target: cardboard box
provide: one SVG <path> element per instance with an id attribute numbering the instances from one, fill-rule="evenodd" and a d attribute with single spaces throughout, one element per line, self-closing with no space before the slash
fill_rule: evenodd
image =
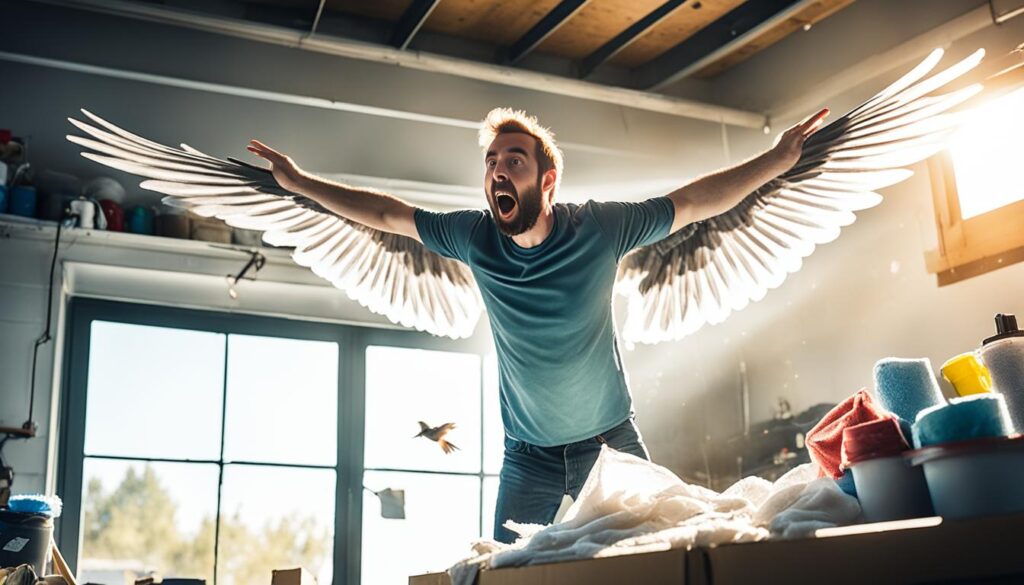
<path id="1" fill-rule="evenodd" d="M 740 544 L 689 551 L 690 564 L 702 567 L 693 573 L 701 578 L 690 581 L 687 585 L 733 585 L 755 583 L 826 583 L 834 585 L 873 583 L 877 585 L 972 584 L 976 583 L 997 584 L 1024 583 L 1024 556 L 1020 552 L 1021 537 L 1024 532 L 1024 514 L 953 521 L 935 517 L 910 521 L 860 525 L 820 532 L 833 532 L 841 535 L 807 539 Z M 882 531 L 859 534 L 842 534 L 849 531 L 882 529 Z"/>
<path id="2" fill-rule="evenodd" d="M 627 555 L 615 557 L 545 564 L 486 571 L 481 572 L 477 579 L 477 585 L 564 585 L 576 583 L 583 583 L 596 585 L 613 583 L 617 585 L 639 583 L 646 585 L 678 585 L 686 583 L 687 556 L 685 550 L 672 550 L 654 553 Z M 433 573 L 410 577 L 408 585 L 451 585 L 446 573 Z"/>
<path id="3" fill-rule="evenodd" d="M 956 584 L 984 583 L 993 585 L 1024 583 L 1024 556 L 1019 552 L 1024 526 L 1024 514 L 952 521 L 935 517 L 910 521 L 861 525 L 822 532 L 822 537 L 784 541 L 769 541 L 635 555 L 485 571 L 477 578 L 477 585 L 545 585 L 583 583 L 590 585 L 619 585 L 637 583 L 648 585 L 723 585 L 825 583 L 832 585 L 854 584 L 895 585 Z M 410 577 L 409 585 L 451 585 L 446 573 Z"/>
<path id="4" fill-rule="evenodd" d="M 272 571 L 272 585 L 317 585 L 316 578 L 308 571 L 301 567 L 299 568 Z"/>

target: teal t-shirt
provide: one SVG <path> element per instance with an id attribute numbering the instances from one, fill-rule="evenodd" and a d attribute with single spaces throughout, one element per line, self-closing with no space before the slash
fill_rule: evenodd
<path id="1" fill-rule="evenodd" d="M 674 217 L 674 205 L 668 197 L 657 197 L 638 203 L 590 201 L 584 204 L 554 204 L 554 229 L 540 245 L 524 249 L 498 230 L 488 211 L 471 209 L 438 214 L 417 208 L 415 219 L 420 238 L 430 251 L 467 263 L 476 279 L 489 315 L 497 353 L 501 410 L 506 434 L 513 438 L 540 446 L 561 445 L 592 437 L 626 420 L 632 412 L 632 400 L 620 358 L 613 321 L 611 296 L 618 262 L 629 251 L 668 236 Z"/>

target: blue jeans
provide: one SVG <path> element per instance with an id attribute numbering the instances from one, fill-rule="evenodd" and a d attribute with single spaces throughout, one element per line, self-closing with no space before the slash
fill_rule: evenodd
<path id="1" fill-rule="evenodd" d="M 649 454 L 632 416 L 622 423 L 594 437 L 570 444 L 548 447 L 537 446 L 506 436 L 504 460 L 501 472 L 495 512 L 494 540 L 511 544 L 518 536 L 502 526 L 509 519 L 521 523 L 547 524 L 553 521 L 564 495 L 567 494 L 575 500 L 599 455 L 602 442 L 612 448 L 649 460 Z"/>

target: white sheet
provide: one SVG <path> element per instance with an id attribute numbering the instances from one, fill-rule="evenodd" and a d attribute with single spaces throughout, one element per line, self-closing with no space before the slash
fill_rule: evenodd
<path id="1" fill-rule="evenodd" d="M 744 478 L 720 494 L 702 487 L 685 483 L 669 470 L 648 461 L 604 447 L 578 497 L 560 523 L 547 526 L 505 523 L 521 537 L 512 546 L 483 539 L 472 544 L 473 555 L 448 569 L 454 585 L 472 585 L 479 568 L 495 568 L 580 559 L 606 557 L 706 545 L 809 536 L 818 528 L 849 524 L 860 516 L 858 500 L 840 491 L 830 478 L 819 479 L 817 465 L 808 464 L 795 468 L 774 483 L 755 477 Z"/>

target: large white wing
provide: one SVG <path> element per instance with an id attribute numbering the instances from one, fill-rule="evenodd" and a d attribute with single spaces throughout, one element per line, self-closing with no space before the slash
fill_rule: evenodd
<path id="1" fill-rule="evenodd" d="M 980 91 L 979 84 L 941 95 L 930 95 L 977 66 L 985 54 L 983 50 L 925 80 L 944 54 L 937 49 L 905 76 L 847 114 L 807 138 L 800 159 L 792 169 L 751 194 L 729 212 L 685 227 L 662 241 L 632 252 L 621 263 L 617 290 L 629 299 L 623 337 L 634 342 L 653 343 L 684 338 L 704 325 L 722 322 L 731 314 L 760 299 L 802 266 L 802 259 L 810 255 L 817 245 L 837 239 L 841 228 L 855 222 L 854 212 L 875 206 L 883 199 L 876 191 L 906 179 L 913 173 L 905 168 L 938 152 L 956 125 L 956 116 L 948 111 Z"/>
<path id="2" fill-rule="evenodd" d="M 263 239 L 268 245 L 294 247 L 293 261 L 309 268 L 373 312 L 383 315 L 393 322 L 441 336 L 459 338 L 471 336 L 483 309 L 482 299 L 468 266 L 435 254 L 414 239 L 376 230 L 336 215 L 310 199 L 281 189 L 268 170 L 233 159 L 223 160 L 205 154 L 183 143 L 179 149 L 155 143 L 126 131 L 82 109 L 91 123 L 68 119 L 87 136 L 68 135 L 66 139 L 89 150 L 81 155 L 98 163 L 146 178 L 141 187 L 165 194 L 165 204 L 185 208 L 200 216 L 218 218 L 235 227 L 264 231 Z"/>

